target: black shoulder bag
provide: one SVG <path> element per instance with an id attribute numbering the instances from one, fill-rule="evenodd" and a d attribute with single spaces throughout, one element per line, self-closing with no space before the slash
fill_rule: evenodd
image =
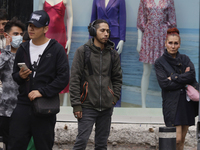
<path id="1" fill-rule="evenodd" d="M 43 97 L 35 98 L 37 99 L 33 100 L 33 103 L 34 113 L 39 116 L 48 116 L 57 114 L 60 110 L 60 102 L 59 95 L 56 95 L 56 96 L 48 98 L 47 97 Z"/>

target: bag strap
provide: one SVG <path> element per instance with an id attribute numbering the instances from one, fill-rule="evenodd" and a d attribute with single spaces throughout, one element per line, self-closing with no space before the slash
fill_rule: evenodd
<path id="1" fill-rule="evenodd" d="M 89 75 L 92 75 L 93 73 L 92 67 L 90 59 L 91 51 L 87 45 L 85 43 L 84 46 L 84 63 L 83 61 L 84 65 L 82 66 L 86 67 L 84 66 L 88 65 L 88 69 Z M 80 83 L 80 94 L 82 94 L 84 84 L 85 80 L 85 76 L 84 69 L 83 67 L 83 70 Z"/>
<path id="2" fill-rule="evenodd" d="M 28 61 L 28 58 L 25 52 L 24 52 L 24 61 L 25 61 L 25 63 L 28 66 L 28 68 L 30 68 L 30 66 L 29 63 L 28 63 L 29 61 Z M 30 79 L 28 81 L 26 81 L 26 89 L 27 89 L 27 93 L 29 93 L 30 90 Z M 29 78 L 30 78 L 30 77 Z"/>
<path id="3" fill-rule="evenodd" d="M 115 60 L 115 56 L 114 49 L 111 49 L 110 51 L 111 57 L 111 61 L 109 70 L 108 75 L 109 76 L 111 77 L 112 68 Z"/>
<path id="4" fill-rule="evenodd" d="M 88 64 L 88 69 L 89 75 L 93 75 L 93 71 L 90 59 L 91 53 L 91 51 L 89 47 L 85 44 L 84 45 L 84 68 L 86 64 L 87 66 Z M 114 49 L 111 49 L 110 51 L 111 57 L 111 61 L 109 69 L 108 76 L 112 77 L 111 76 L 111 73 L 114 62 L 115 56 Z"/>
<path id="5" fill-rule="evenodd" d="M 89 75 L 93 75 L 93 72 L 91 63 L 90 59 L 91 51 L 89 47 L 85 44 L 84 47 L 84 68 L 87 63 L 88 67 Z"/>

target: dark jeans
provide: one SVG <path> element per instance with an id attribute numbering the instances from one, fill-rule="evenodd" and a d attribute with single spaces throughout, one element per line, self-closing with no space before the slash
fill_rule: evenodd
<path id="1" fill-rule="evenodd" d="M 31 136 L 33 136 L 34 141 L 36 149 L 39 150 L 52 150 L 52 149 L 54 142 L 54 129 L 56 121 L 56 115 L 55 115 L 48 117 L 39 117 L 34 115 L 33 110 L 31 106 L 18 104 L 13 113 L 11 117 L 10 124 L 10 133 L 8 145 L 8 150 L 26 150 L 30 140 Z"/>
<path id="2" fill-rule="evenodd" d="M 103 111 L 97 111 L 93 109 L 83 108 L 82 113 L 82 119 L 79 119 L 78 122 L 78 135 L 77 135 L 75 144 L 73 150 L 84 150 L 86 147 L 88 140 L 93 128 L 94 122 L 95 124 L 95 150 L 106 150 L 107 148 L 107 140 L 109 136 L 110 131 L 111 119 L 113 108 L 108 109 Z"/>
<path id="3" fill-rule="evenodd" d="M 7 145 L 8 141 L 9 133 L 9 127 L 10 117 L 0 116 L 0 136 L 3 136 L 3 143 Z"/>

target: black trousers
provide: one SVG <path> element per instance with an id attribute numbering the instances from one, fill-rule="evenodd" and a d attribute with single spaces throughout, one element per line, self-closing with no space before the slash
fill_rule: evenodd
<path id="1" fill-rule="evenodd" d="M 31 136 L 33 136 L 34 141 L 36 149 L 39 150 L 52 150 L 52 149 L 54 142 L 54 131 L 56 120 L 56 115 L 55 115 L 48 117 L 39 117 L 35 115 L 34 115 L 33 111 L 32 106 L 18 104 L 13 113 L 10 120 L 10 132 L 8 144 L 8 150 L 26 150 L 30 140 Z"/>
<path id="2" fill-rule="evenodd" d="M 8 143 L 9 132 L 9 128 L 10 122 L 9 124 L 10 120 L 10 117 L 0 116 L 0 136 L 3 136 L 3 143 L 7 145 Z"/>
<path id="3" fill-rule="evenodd" d="M 93 128 L 94 123 L 95 125 L 95 150 L 107 150 L 107 140 L 109 136 L 110 131 L 111 119 L 113 108 L 108 109 L 103 111 L 97 111 L 93 109 L 91 109 L 83 108 L 82 113 L 82 119 L 79 119 L 78 122 L 78 135 L 77 135 L 75 144 L 73 148 L 73 150 L 84 150 L 86 147 L 88 140 Z"/>

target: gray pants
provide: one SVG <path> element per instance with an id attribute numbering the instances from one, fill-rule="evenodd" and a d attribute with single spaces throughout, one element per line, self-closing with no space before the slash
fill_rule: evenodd
<path id="1" fill-rule="evenodd" d="M 78 122 L 78 135 L 77 135 L 75 144 L 73 150 L 85 150 L 88 140 L 93 128 L 94 122 L 95 124 L 95 150 L 107 150 L 107 140 L 109 136 L 110 131 L 111 119 L 113 108 L 108 109 L 103 111 L 97 111 L 93 109 L 83 108 L 82 113 L 82 119 L 79 119 Z"/>

